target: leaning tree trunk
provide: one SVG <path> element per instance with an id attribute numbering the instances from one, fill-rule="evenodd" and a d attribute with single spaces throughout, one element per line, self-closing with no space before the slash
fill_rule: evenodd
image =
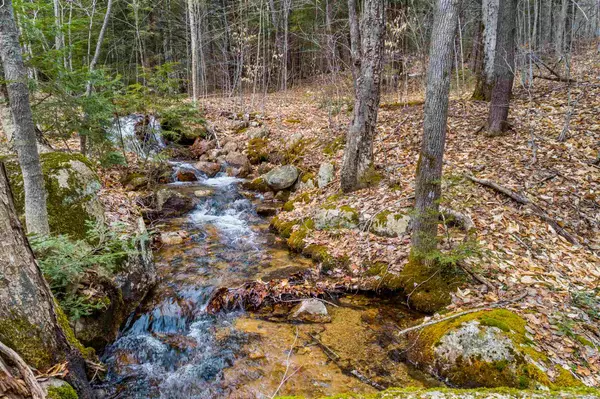
<path id="1" fill-rule="evenodd" d="M 434 256 L 437 250 L 437 229 L 439 217 L 439 202 L 441 195 L 442 166 L 446 136 L 450 81 L 452 66 L 452 58 L 459 8 L 459 0 L 438 0 L 435 14 L 431 41 L 424 112 L 424 129 L 416 175 L 415 202 L 415 212 L 411 242 L 412 246 L 409 264 L 405 266 L 401 276 L 402 284 L 408 296 L 408 303 L 419 311 L 432 312 L 448 304 L 450 299 L 448 284 L 444 278 L 444 272 L 434 260 Z"/>
<path id="2" fill-rule="evenodd" d="M 27 82 L 28 77 L 23 61 L 18 36 L 18 32 L 13 13 L 12 0 L 5 0 L 0 10 L 0 54 L 7 86 L 7 90 L 15 127 L 13 139 L 23 177 L 25 196 L 25 219 L 28 233 L 44 235 L 49 234 L 49 229 L 45 186 L 37 146 L 35 129 L 29 99 L 29 92 Z"/>
<path id="3" fill-rule="evenodd" d="M 360 188 L 369 184 L 369 176 L 372 172 L 373 164 L 373 143 L 376 127 L 380 96 L 380 78 L 382 67 L 383 50 L 385 29 L 385 8 L 383 0 L 364 0 L 360 26 L 356 14 L 356 5 L 355 0 L 348 0 L 351 37 L 351 48 L 355 86 L 355 101 L 352 120 L 348 131 L 341 173 L 341 186 L 344 192 L 349 192 Z"/>
<path id="4" fill-rule="evenodd" d="M 501 0 L 500 4 L 498 30 L 498 37 L 496 50 L 495 75 L 495 80 L 489 112 L 488 127 L 488 135 L 493 136 L 500 135 L 507 130 L 509 126 L 507 122 L 514 78 L 515 58 L 516 16 L 517 0 Z"/>
<path id="5" fill-rule="evenodd" d="M 0 304 L 0 341 L 12 348 L 30 365 L 41 371 L 45 370 L 58 363 L 68 361 L 68 372 L 67 379 L 78 392 L 80 398 L 94 398 L 85 373 L 85 365 L 81 352 L 70 343 L 63 328 L 70 329 L 65 314 L 58 313 L 53 297 L 35 260 L 16 213 L 4 167 L 0 163 L 0 260 Z M 73 337 L 73 332 L 68 330 L 68 335 Z"/>

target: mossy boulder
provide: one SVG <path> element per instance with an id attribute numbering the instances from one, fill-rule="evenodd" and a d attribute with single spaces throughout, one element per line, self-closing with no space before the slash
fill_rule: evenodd
<path id="1" fill-rule="evenodd" d="M 318 210 L 314 217 L 315 228 L 319 230 L 338 229 L 342 228 L 353 229 L 358 227 L 359 221 L 359 216 L 357 211 L 353 208 L 349 206 L 343 206 L 339 207 L 331 206 L 326 207 Z"/>
<path id="2" fill-rule="evenodd" d="M 250 163 L 255 165 L 267 161 L 269 157 L 268 142 L 265 138 L 261 138 L 257 137 L 249 140 L 247 146 L 247 155 Z"/>
<path id="3" fill-rule="evenodd" d="M 410 338 L 412 342 L 407 352 L 408 360 L 425 370 L 444 379 L 453 386 L 469 388 L 482 387 L 505 387 L 539 389 L 556 388 L 555 384 L 546 373 L 545 356 L 532 347 L 532 342 L 525 329 L 526 321 L 515 313 L 504 309 L 495 309 L 475 312 L 434 324 L 414 333 Z M 565 370 L 560 369 L 558 375 L 564 376 Z M 571 377 L 569 385 L 575 380 Z"/>
<path id="4" fill-rule="evenodd" d="M 46 394 L 47 399 L 78 399 L 78 395 L 72 386 L 68 382 L 52 377 L 51 377 L 46 380 L 41 382 L 40 385 Z"/>
<path id="5" fill-rule="evenodd" d="M 370 231 L 377 235 L 388 237 L 397 237 L 405 234 L 409 231 L 410 216 L 402 213 L 394 213 L 390 211 L 383 211 L 376 215 L 370 226 Z"/>
<path id="6" fill-rule="evenodd" d="M 298 178 L 299 176 L 299 171 L 295 166 L 291 165 L 285 165 L 274 168 L 266 174 L 262 176 L 268 187 L 274 191 L 278 191 L 286 189 L 292 187 Z"/>
<path id="7" fill-rule="evenodd" d="M 262 192 L 267 192 L 271 191 L 265 180 L 263 177 L 259 177 L 250 181 L 246 181 L 242 183 L 242 187 L 247 190 Z"/>
<path id="8" fill-rule="evenodd" d="M 86 222 L 99 223 L 104 222 L 104 210 L 97 194 L 101 187 L 100 180 L 93 170 L 94 166 L 83 155 L 58 152 L 51 152 L 39 155 L 40 157 L 47 195 L 47 204 L 50 229 L 53 234 L 65 234 L 77 239 L 85 239 L 87 228 Z M 20 217 L 24 218 L 24 191 L 22 174 L 16 159 L 12 158 L 4 161 L 13 193 L 16 208 Z"/>

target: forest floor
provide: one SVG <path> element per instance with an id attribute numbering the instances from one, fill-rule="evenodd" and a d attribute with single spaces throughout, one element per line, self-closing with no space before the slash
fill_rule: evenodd
<path id="1" fill-rule="evenodd" d="M 522 86 L 516 88 L 510 111 L 511 130 L 505 137 L 487 138 L 479 129 L 486 122 L 488 103 L 468 99 L 467 89 L 462 96 L 454 92 L 449 111 L 447 142 L 444 162 L 443 205 L 469 215 L 476 226 L 478 250 L 463 261 L 466 266 L 487 281 L 487 285 L 475 281 L 458 288 L 447 310 L 454 311 L 482 307 L 527 293 L 526 297 L 508 306 L 528 320 L 528 329 L 538 350 L 547 354 L 551 362 L 565 367 L 589 386 L 600 386 L 600 331 L 598 327 L 598 287 L 600 273 L 600 165 L 594 163 L 600 149 L 600 55 L 590 53 L 573 63 L 576 67 L 572 75 L 579 82 L 574 84 L 538 79 L 530 91 Z M 206 116 L 221 137 L 236 138 L 235 123 L 230 113 L 258 113 L 255 118 L 270 129 L 270 147 L 285 146 L 292 136 L 300 134 L 307 144 L 298 164 L 302 171 L 316 173 L 322 161 L 335 164 L 337 179 L 323 189 L 313 190 L 308 204 L 296 203 L 293 211 L 281 215 L 290 219 L 308 218 L 328 197 L 340 194 L 339 173 L 343 151 L 342 141 L 352 113 L 348 111 L 351 95 L 348 84 L 336 87 L 324 84 L 314 84 L 285 92 L 242 98 L 215 98 L 205 101 Z M 414 179 L 423 124 L 423 96 L 418 92 L 402 104 L 390 95 L 383 95 L 374 150 L 375 167 L 384 179 L 372 187 L 339 197 L 338 204 L 351 206 L 364 215 L 374 215 L 384 210 L 408 210 L 414 203 Z M 389 273 L 398 273 L 406 263 L 410 247 L 410 237 L 385 238 L 360 230 L 336 230 L 335 232 L 311 231 L 305 242 L 326 245 L 333 255 L 347 255 L 350 260 L 350 268 L 333 270 L 331 277 L 358 283 L 365 272 L 365 264 L 379 259 L 390 265 Z M 524 195 L 543 209 L 579 242 L 578 246 L 571 244 L 531 210 L 505 195 L 469 180 L 466 175 L 490 180 Z M 441 246 L 445 251 L 455 247 L 465 236 L 454 229 L 440 226 Z M 566 114 L 570 116 L 567 140 L 559 143 L 558 137 L 565 126 Z"/>

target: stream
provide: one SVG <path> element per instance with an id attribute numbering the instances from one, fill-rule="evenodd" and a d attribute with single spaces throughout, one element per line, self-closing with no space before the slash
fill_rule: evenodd
<path id="1" fill-rule="evenodd" d="M 430 386 L 432 382 L 402 362 L 402 344 L 393 333 L 417 318 L 399 304 L 360 295 L 347 295 L 338 299 L 337 306 L 327 305 L 332 323 L 306 324 L 268 321 L 261 315 L 238 311 L 210 315 L 205 310 L 212 292 L 220 287 L 235 287 L 249 280 L 281 278 L 313 266 L 310 260 L 290 252 L 268 228 L 268 220 L 256 214 L 256 207 L 263 199 L 258 195 L 245 197 L 238 187 L 240 180 L 222 174 L 191 183 L 171 183 L 169 187 L 197 199 L 196 208 L 182 217 L 164 220 L 161 231 L 185 231 L 189 237 L 181 244 L 163 246 L 154 253 L 159 278 L 158 284 L 124 326 L 117 340 L 104 351 L 103 359 L 108 366 L 106 398 L 268 398 L 286 395 L 299 395 L 312 398 L 346 392 L 377 392 L 372 385 L 342 371 L 340 363 L 383 386 Z M 334 362 L 310 336 L 318 336 L 321 344 L 334 351 L 340 361 Z"/>

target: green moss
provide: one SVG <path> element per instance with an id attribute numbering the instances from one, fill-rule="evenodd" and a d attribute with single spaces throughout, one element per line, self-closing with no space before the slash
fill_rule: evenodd
<path id="1" fill-rule="evenodd" d="M 306 192 L 305 192 L 301 194 L 292 199 L 287 201 L 282 207 L 283 211 L 289 212 L 294 210 L 294 204 L 300 202 L 305 203 L 309 203 L 310 201 L 310 195 Z"/>
<path id="2" fill-rule="evenodd" d="M 96 222 L 94 216 L 86 209 L 86 205 L 96 197 L 96 190 L 89 187 L 101 188 L 98 177 L 94 174 L 95 181 L 84 187 L 77 177 L 77 172 L 72 170 L 71 161 L 80 161 L 93 171 L 94 165 L 86 158 L 80 154 L 74 154 L 58 152 L 40 154 L 46 190 L 49 221 L 51 232 L 58 234 L 67 234 L 74 238 L 81 239 L 85 238 L 87 230 L 86 221 Z M 9 177 L 17 211 L 20 215 L 24 215 L 24 207 L 25 201 L 22 174 L 16 161 L 7 163 L 7 170 Z M 66 187 L 62 187 L 57 176 L 66 173 Z"/>
<path id="3" fill-rule="evenodd" d="M 56 299 L 54 299 L 57 321 L 70 345 L 75 348 L 78 349 L 84 358 L 90 360 L 96 360 L 96 354 L 94 348 L 88 348 L 84 347 L 81 343 L 75 336 L 74 332 L 69 323 L 68 319 L 66 315 L 59 304 Z"/>
<path id="4" fill-rule="evenodd" d="M 298 124 L 302 122 L 301 121 L 299 118 L 287 118 L 289 119 L 285 119 L 285 122 L 294 124 Z"/>
<path id="5" fill-rule="evenodd" d="M 330 156 L 335 155 L 338 151 L 344 147 L 345 143 L 345 138 L 342 136 L 336 138 L 325 146 L 323 150 L 323 153 Z"/>
<path id="6" fill-rule="evenodd" d="M 350 214 L 350 219 L 353 223 L 358 224 L 359 222 L 359 216 L 358 212 L 355 208 L 345 205 L 338 208 L 342 211 Z"/>
<path id="7" fill-rule="evenodd" d="M 44 370 L 52 366 L 54 362 L 52 354 L 47 350 L 44 339 L 44 335 L 39 326 L 30 324 L 24 317 L 20 317 L 15 313 L 12 317 L 5 319 L 0 319 L 0 341 L 14 350 L 31 366 L 40 370 Z"/>
<path id="8" fill-rule="evenodd" d="M 376 261 L 374 262 L 366 263 L 365 268 L 368 270 L 365 272 L 365 276 L 373 277 L 374 276 L 384 276 L 387 270 L 389 265 L 387 263 L 380 261 Z"/>
<path id="9" fill-rule="evenodd" d="M 314 229 L 314 221 L 311 219 L 306 219 L 291 233 L 287 241 L 288 246 L 293 250 L 297 252 L 301 252 L 305 246 L 304 240 L 312 229 Z"/>
<path id="10" fill-rule="evenodd" d="M 274 230 L 279 233 L 279 235 L 286 239 L 290 237 L 291 233 L 292 233 L 293 227 L 300 222 L 296 220 L 289 221 L 285 221 L 276 216 L 270 222 L 270 227 Z"/>
<path id="11" fill-rule="evenodd" d="M 581 335 L 575 335 L 574 338 L 576 340 L 583 345 L 586 346 L 594 348 L 595 346 L 592 342 L 583 336 Z"/>
<path id="12" fill-rule="evenodd" d="M 47 397 L 49 399 L 78 399 L 78 395 L 71 385 L 66 383 L 58 387 L 52 386 L 48 388 L 48 392 Z"/>
<path id="13" fill-rule="evenodd" d="M 247 181 L 242 184 L 242 185 L 245 189 L 255 191 L 262 192 L 266 192 L 270 191 L 270 189 L 267 184 L 264 178 L 260 177 L 257 178 L 251 181 Z"/>
<path id="14" fill-rule="evenodd" d="M 267 161 L 269 156 L 268 147 L 268 141 L 264 138 L 254 138 L 248 141 L 247 150 L 247 155 L 250 163 L 254 164 L 258 164 Z"/>
<path id="15" fill-rule="evenodd" d="M 574 388 L 582 388 L 586 386 L 580 380 L 576 378 L 567 370 L 561 367 L 556 367 L 558 374 L 555 378 L 550 387 L 554 389 L 559 389 L 567 387 Z"/>
<path id="16" fill-rule="evenodd" d="M 380 173 L 376 171 L 374 165 L 371 165 L 362 175 L 359 179 L 359 187 L 366 187 L 375 186 L 379 184 L 383 178 L 383 177 Z"/>
<path id="17" fill-rule="evenodd" d="M 342 198 L 342 194 L 338 193 L 339 194 L 334 194 L 327 197 L 326 199 L 326 203 L 330 204 L 335 203 L 341 199 Z"/>
<path id="18" fill-rule="evenodd" d="M 302 174 L 301 178 L 301 182 L 303 183 L 307 183 L 309 180 L 313 180 L 313 182 L 315 178 L 315 174 L 311 172 L 307 173 Z"/>
<path id="19" fill-rule="evenodd" d="M 337 266 L 337 262 L 336 258 L 332 256 L 329 252 L 327 246 L 312 244 L 305 247 L 302 252 L 304 255 L 309 257 L 315 261 L 321 263 L 322 269 L 325 272 L 331 270 Z"/>
<path id="20" fill-rule="evenodd" d="M 376 215 L 374 219 L 374 224 L 377 226 L 383 226 L 387 223 L 387 219 L 390 214 L 392 214 L 392 212 L 388 210 L 384 210 Z"/>

